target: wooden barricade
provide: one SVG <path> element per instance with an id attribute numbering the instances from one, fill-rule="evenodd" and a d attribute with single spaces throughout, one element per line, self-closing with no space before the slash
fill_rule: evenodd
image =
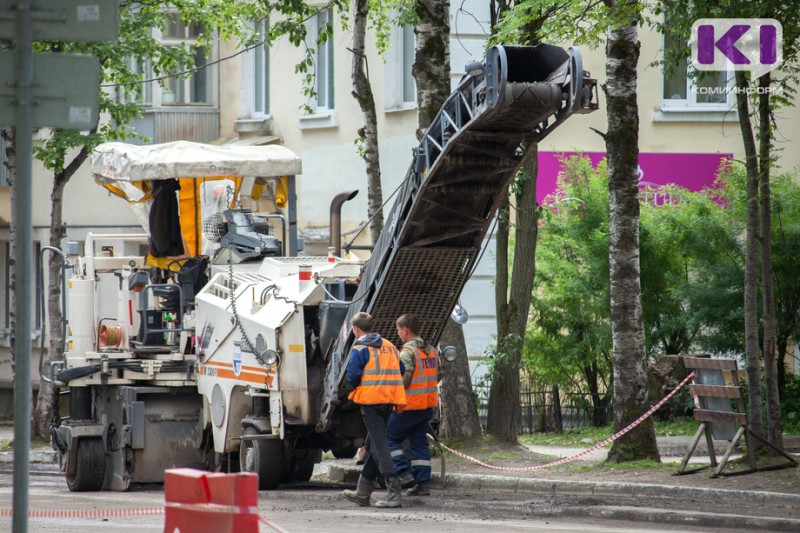
<path id="1" fill-rule="evenodd" d="M 697 400 L 698 404 L 694 410 L 694 418 L 701 422 L 687 453 L 675 475 L 688 474 L 712 467 L 716 467 L 712 477 L 745 474 L 763 470 L 769 470 L 797 466 L 797 462 L 792 456 L 777 448 L 761 436 L 751 430 L 748 425 L 746 411 L 738 377 L 737 361 L 730 359 L 717 359 L 690 357 L 683 357 L 687 370 L 708 370 L 731 371 L 733 386 L 694 384 L 689 385 L 689 391 Z M 739 426 L 720 462 L 717 463 L 711 428 L 712 423 L 735 424 Z M 754 439 L 756 439 L 787 459 L 787 463 L 760 468 L 755 461 Z M 744 436 L 748 462 L 751 469 L 732 473 L 723 473 L 724 468 L 742 436 Z M 702 435 L 705 434 L 710 461 L 710 465 L 687 470 L 688 463 Z M 708 398 L 721 398 L 733 400 L 734 411 L 721 411 L 708 408 Z"/>

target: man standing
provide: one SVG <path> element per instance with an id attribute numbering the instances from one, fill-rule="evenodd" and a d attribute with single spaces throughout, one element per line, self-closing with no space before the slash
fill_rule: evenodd
<path id="1" fill-rule="evenodd" d="M 343 497 L 362 506 L 369 506 L 378 471 L 383 475 L 387 485 L 387 499 L 376 502 L 376 507 L 396 508 L 401 506 L 401 483 L 396 474 L 388 446 L 386 430 L 388 418 L 395 406 L 403 407 L 406 403 L 401 366 L 396 347 L 373 331 L 374 321 L 368 313 L 358 312 L 350 321 L 356 339 L 351 352 L 346 374 L 347 382 L 356 389 L 348 397 L 361 407 L 361 411 L 368 433 L 364 463 L 356 491 L 344 490 Z"/>
<path id="2" fill-rule="evenodd" d="M 438 406 L 438 351 L 419 337 L 419 323 L 417 317 L 411 314 L 404 314 L 396 320 L 398 337 L 404 342 L 400 355 L 404 368 L 403 381 L 406 389 L 407 407 L 400 412 L 392 413 L 387 429 L 389 447 L 395 467 L 403 487 L 414 485 L 406 491 L 406 495 L 415 495 L 426 496 L 430 494 L 431 464 L 427 432 L 434 408 Z M 403 450 L 403 441 L 407 437 L 409 442 L 410 463 Z"/>

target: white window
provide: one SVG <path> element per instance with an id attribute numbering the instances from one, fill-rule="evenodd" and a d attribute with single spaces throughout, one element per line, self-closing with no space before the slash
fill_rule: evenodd
<path id="1" fill-rule="evenodd" d="M 197 39 L 204 31 L 200 24 L 186 24 L 177 13 L 170 15 L 170 21 L 161 35 L 161 41 L 168 46 L 185 46 L 191 50 L 194 57 L 194 70 L 188 77 L 174 76 L 166 80 L 166 87 L 162 89 L 161 100 L 161 105 L 179 104 L 212 103 L 212 78 L 206 49 L 198 45 Z"/>
<path id="2" fill-rule="evenodd" d="M 390 47 L 387 54 L 386 63 L 386 101 L 385 106 L 387 110 L 414 109 L 417 104 L 417 96 L 416 85 L 412 70 L 415 59 L 416 45 L 414 30 L 413 26 L 402 26 L 393 28 L 390 37 Z"/>
<path id="3" fill-rule="evenodd" d="M 253 111 L 253 116 L 269 116 L 269 49 L 266 43 L 263 43 L 254 49 L 253 58 L 254 62 Z M 267 21 L 258 22 L 258 30 L 262 40 L 266 39 L 269 27 Z"/>
<path id="4" fill-rule="evenodd" d="M 315 91 L 317 95 L 315 104 L 318 111 L 334 110 L 334 67 L 333 44 L 332 36 L 329 36 L 325 43 L 317 45 L 314 61 L 315 65 Z M 318 13 L 315 18 L 315 31 L 313 37 L 315 40 L 322 34 L 327 31 L 329 26 L 333 25 L 332 12 L 331 8 L 326 8 Z"/>
<path id="5" fill-rule="evenodd" d="M 718 72 L 698 72 L 693 69 L 687 58 L 683 58 L 675 65 L 663 68 L 661 104 L 660 110 L 656 111 L 654 117 L 658 121 L 681 121 L 686 120 L 699 121 L 736 120 L 735 102 L 733 90 L 734 82 L 732 71 Z M 686 40 L 675 36 L 667 32 L 664 36 L 664 50 L 673 49 L 677 46 L 687 47 Z"/>
<path id="6" fill-rule="evenodd" d="M 147 82 L 117 87 L 117 97 L 118 101 L 128 103 L 136 103 L 149 106 L 153 104 L 153 87 L 156 82 Z M 150 59 L 138 60 L 129 56 L 126 60 L 128 67 L 134 72 L 140 74 L 143 80 L 152 79 L 153 75 Z"/>
<path id="7" fill-rule="evenodd" d="M 334 70 L 334 53 L 333 38 L 330 34 L 324 44 L 317 44 L 318 36 L 333 27 L 333 11 L 329 8 L 324 8 L 307 22 L 307 40 L 310 46 L 315 46 L 313 61 L 314 90 L 316 97 L 307 102 L 311 114 L 299 116 L 298 125 L 300 129 L 332 128 L 338 126 L 338 116 L 334 109 L 334 85 L 335 81 Z"/>

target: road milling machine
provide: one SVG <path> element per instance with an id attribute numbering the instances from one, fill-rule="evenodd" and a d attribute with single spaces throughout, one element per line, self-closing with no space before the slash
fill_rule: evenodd
<path id="1" fill-rule="evenodd" d="M 69 488 L 74 491 L 125 490 L 133 483 L 162 481 L 165 468 L 183 466 L 258 473 L 261 489 L 275 488 L 283 482 L 308 480 L 323 451 L 351 458 L 366 436 L 358 408 L 348 400 L 344 375 L 353 338 L 348 319 L 361 310 L 373 314 L 378 331 L 396 343 L 394 321 L 401 313 L 414 312 L 420 318 L 423 336 L 435 345 L 474 267 L 496 210 L 528 152 L 571 115 L 597 109 L 597 84 L 584 72 L 579 51 L 543 44 L 533 47 L 493 46 L 484 61 L 469 64 L 466 73 L 412 153 L 412 162 L 381 234 L 366 262 L 336 248 L 321 258 L 303 255 L 298 249 L 295 176 L 302 174 L 300 158 L 282 146 L 216 146 L 179 142 L 148 146 L 106 142 L 95 150 L 90 163 L 95 180 L 138 210 L 145 233 L 88 235 L 82 255 L 72 243 L 63 251 L 67 270 L 67 347 L 64 358 L 42 371 L 68 396 L 68 409 L 51 432 Z M 268 209 L 244 207 L 247 199 L 272 198 Z M 339 228 L 331 228 L 332 241 L 339 242 Z"/>

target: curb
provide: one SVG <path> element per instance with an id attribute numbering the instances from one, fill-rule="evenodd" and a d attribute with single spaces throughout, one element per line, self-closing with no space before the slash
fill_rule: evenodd
<path id="1" fill-rule="evenodd" d="M 512 478 L 496 476 L 471 474 L 447 474 L 443 483 L 440 475 L 434 472 L 432 478 L 433 485 L 442 488 L 458 488 L 479 491 L 502 491 L 518 493 L 543 493 L 553 497 L 561 495 L 586 496 L 613 496 L 629 498 L 665 499 L 672 500 L 678 499 L 699 502 L 717 502 L 724 501 L 733 507 L 740 504 L 757 504 L 764 507 L 791 508 L 800 508 L 800 495 L 760 491 L 744 491 L 636 483 L 596 482 Z M 356 483 L 360 471 L 360 467 L 345 467 L 334 465 L 328 472 L 329 480 L 341 482 Z"/>
<path id="2" fill-rule="evenodd" d="M 781 508 L 797 508 L 800 504 L 800 495 L 756 491 L 750 492 L 725 489 L 708 489 L 665 485 L 601 482 L 562 481 L 506 478 L 495 476 L 467 474 L 450 474 L 446 476 L 444 485 L 439 474 L 433 473 L 432 484 L 438 488 L 458 488 L 481 492 L 489 491 L 523 493 L 542 493 L 549 497 L 564 496 L 612 496 L 664 501 L 685 500 L 696 502 L 725 502 L 732 509 L 742 502 L 754 503 L 777 510 Z M 741 529 L 752 531 L 795 532 L 800 531 L 800 519 L 771 516 L 740 515 L 727 513 L 618 505 L 583 505 L 554 509 L 529 501 L 502 502 L 495 499 L 488 503 L 472 499 L 472 505 L 479 507 L 487 505 L 494 510 L 502 509 L 514 512 L 537 515 L 541 518 L 560 516 L 576 518 L 601 518 L 607 520 L 621 520 L 665 525 Z M 454 510 L 464 503 L 437 498 L 405 497 L 404 507 L 432 507 Z M 361 468 L 332 465 L 327 474 L 331 482 L 356 483 Z"/>

